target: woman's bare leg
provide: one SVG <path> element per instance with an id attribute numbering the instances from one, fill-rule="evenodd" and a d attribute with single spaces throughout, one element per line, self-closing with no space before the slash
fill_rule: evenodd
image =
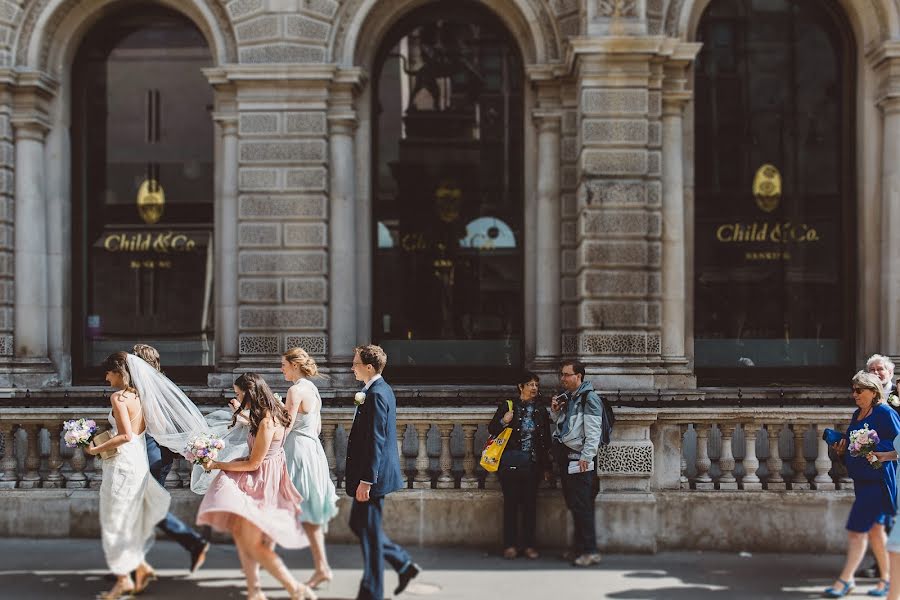
<path id="1" fill-rule="evenodd" d="M 890 581 L 891 575 L 890 563 L 886 546 L 887 536 L 883 525 L 877 524 L 872 527 L 868 533 L 868 540 L 870 544 L 878 565 L 881 579 L 885 581 Z M 884 586 L 880 581 L 877 588 L 881 590 Z"/>
<path id="2" fill-rule="evenodd" d="M 314 587 L 324 581 L 330 581 L 332 577 L 331 569 L 328 563 L 325 547 L 324 534 L 322 527 L 317 524 L 303 522 L 302 525 L 307 536 L 310 541 L 310 548 L 314 565 L 314 572 L 306 584 Z"/>
<path id="3" fill-rule="evenodd" d="M 281 559 L 269 545 L 273 543 L 265 537 L 261 530 L 248 521 L 243 520 L 242 526 L 234 530 L 235 539 L 248 553 L 251 558 L 257 562 L 278 580 L 284 588 L 292 592 L 302 585 L 297 582 L 286 567 Z"/>
<path id="4" fill-rule="evenodd" d="M 891 571 L 900 573 L 900 553 L 894 552 L 888 552 Z M 900 600 L 900 585 L 896 585 L 891 587 L 887 596 L 888 600 Z M 900 526 L 900 523 L 896 524 Z"/>
<path id="5" fill-rule="evenodd" d="M 848 531 L 848 545 L 846 558 L 844 567 L 840 575 L 840 579 L 849 582 L 853 580 L 853 575 L 859 566 L 865 554 L 867 547 L 868 534 L 852 531 Z M 842 590 L 843 586 L 836 579 L 832 587 L 838 590 Z"/>

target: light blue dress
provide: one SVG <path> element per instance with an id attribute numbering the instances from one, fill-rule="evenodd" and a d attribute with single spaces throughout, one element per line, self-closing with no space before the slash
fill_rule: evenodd
<path id="1" fill-rule="evenodd" d="M 321 525 L 327 528 L 327 524 L 337 513 L 337 496 L 323 447 L 319 439 L 319 434 L 321 427 L 321 398 L 315 385 L 306 379 L 300 379 L 292 388 L 300 388 L 301 392 L 313 395 L 317 400 L 317 405 L 310 413 L 304 414 L 298 410 L 293 427 L 287 437 L 285 448 L 288 471 L 293 482 L 302 497 L 300 521 Z"/>

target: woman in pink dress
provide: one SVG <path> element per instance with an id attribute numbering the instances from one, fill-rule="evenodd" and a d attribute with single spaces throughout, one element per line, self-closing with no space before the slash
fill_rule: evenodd
<path id="1" fill-rule="evenodd" d="M 283 446 L 291 418 L 276 399 L 262 377 L 253 373 L 246 373 L 235 381 L 234 387 L 240 407 L 237 413 L 249 408 L 249 429 L 248 444 L 251 456 L 224 463 L 209 461 L 204 466 L 209 470 L 219 470 L 201 504 L 197 519 L 197 525 L 209 525 L 218 530 L 230 533 L 234 539 L 247 582 L 248 600 L 265 600 L 259 581 L 259 565 L 263 566 L 289 591 L 293 600 L 316 599 L 314 592 L 294 578 L 274 550 L 275 544 L 288 548 L 301 548 L 308 545 L 300 520 L 301 497 L 288 474 Z"/>

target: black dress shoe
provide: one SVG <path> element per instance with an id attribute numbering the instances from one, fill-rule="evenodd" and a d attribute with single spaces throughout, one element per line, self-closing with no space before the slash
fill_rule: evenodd
<path id="1" fill-rule="evenodd" d="M 201 544 L 191 552 L 191 559 L 190 572 L 194 573 L 202 566 L 206 559 L 207 553 L 210 547 L 210 543 L 204 539 Z"/>
<path id="2" fill-rule="evenodd" d="M 415 578 L 421 571 L 420 567 L 416 563 L 411 563 L 404 571 L 398 574 L 399 578 L 399 581 L 394 593 L 397 595 L 401 594 L 406 588 L 411 580 Z"/>

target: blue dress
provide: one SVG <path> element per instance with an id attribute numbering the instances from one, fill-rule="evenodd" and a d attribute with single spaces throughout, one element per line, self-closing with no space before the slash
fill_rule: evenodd
<path id="1" fill-rule="evenodd" d="M 855 499 L 845 528 L 855 532 L 866 533 L 876 524 L 887 524 L 897 512 L 896 462 L 884 462 L 882 469 L 874 469 L 864 457 L 851 457 L 847 451 L 843 457 L 850 477 L 854 482 Z M 900 419 L 892 408 L 883 403 L 875 406 L 870 414 L 862 420 L 857 420 L 860 410 L 855 411 L 845 437 L 848 443 L 850 432 L 861 429 L 867 424 L 869 429 L 877 432 L 879 439 L 876 451 L 889 451 L 893 449 L 893 442 L 900 431 Z"/>

